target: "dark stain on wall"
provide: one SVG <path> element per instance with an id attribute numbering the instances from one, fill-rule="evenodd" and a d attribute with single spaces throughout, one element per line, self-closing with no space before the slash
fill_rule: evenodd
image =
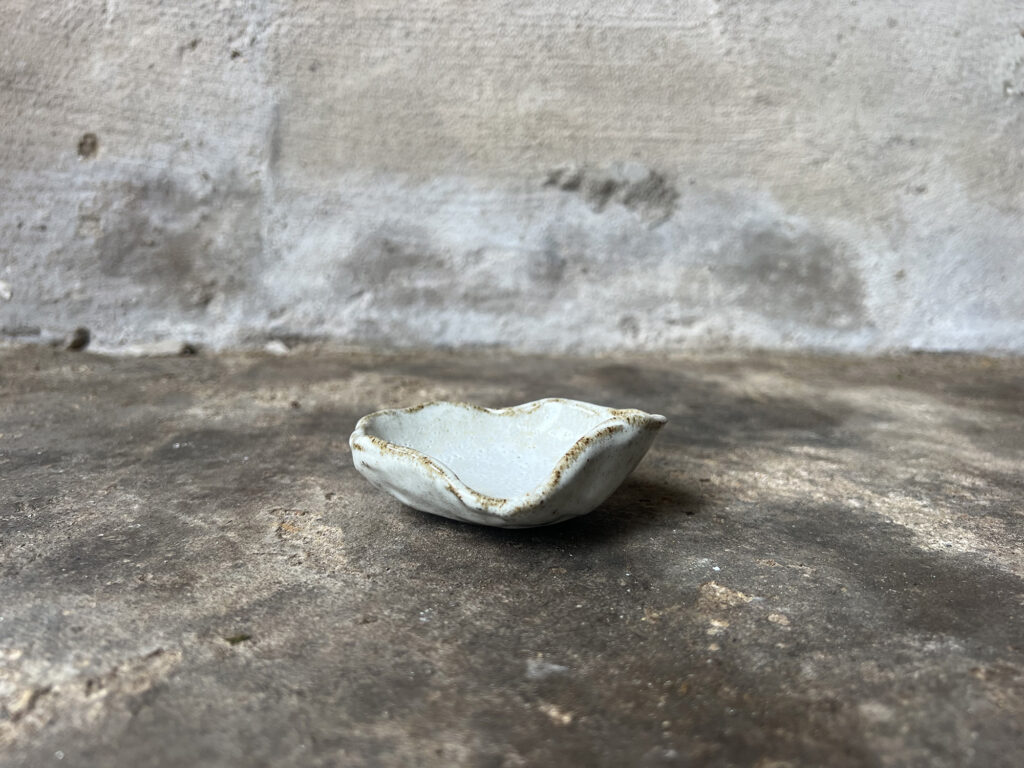
<path id="1" fill-rule="evenodd" d="M 603 169 L 571 166 L 552 170 L 544 181 L 544 186 L 553 187 L 563 192 L 579 194 L 594 212 L 602 212 L 612 203 L 620 205 L 635 213 L 652 226 L 656 226 L 671 217 L 674 212 L 679 195 L 678 191 L 666 176 L 654 170 L 635 167 L 615 167 Z"/>
<path id="2" fill-rule="evenodd" d="M 529 254 L 527 261 L 527 272 L 532 281 L 548 286 L 556 286 L 561 283 L 565 275 L 567 263 L 566 254 L 553 243 L 549 242 L 548 246 L 544 250 Z"/>
<path id="3" fill-rule="evenodd" d="M 740 233 L 724 277 L 738 289 L 738 305 L 771 319 L 824 328 L 847 329 L 862 325 L 865 318 L 863 282 L 854 266 L 855 260 L 845 244 L 811 231 L 789 231 L 783 226 L 759 225 L 745 227 Z"/>
<path id="4" fill-rule="evenodd" d="M 99 214 L 100 226 L 96 244 L 101 272 L 108 277 L 124 279 L 149 289 L 148 302 L 153 305 L 201 311 L 219 294 L 233 295 L 243 292 L 249 271 L 261 261 L 259 188 L 244 186 L 235 176 L 187 186 L 164 173 L 149 179 L 124 183 L 120 195 Z"/>
<path id="5" fill-rule="evenodd" d="M 458 306 L 496 313 L 517 311 L 522 305 L 522 292 L 528 284 L 532 297 L 553 297 L 565 279 L 571 256 L 562 243 L 551 239 L 540 249 L 509 252 L 482 246 L 462 253 L 439 243 L 436 236 L 424 228 L 406 224 L 388 224 L 369 233 L 360 239 L 345 258 L 339 262 L 332 283 L 337 286 L 340 296 L 356 297 L 369 292 L 387 307 L 419 306 L 449 307 Z M 496 281 L 495 274 L 506 273 Z M 510 291 L 507 285 L 518 286 Z"/>
<path id="6" fill-rule="evenodd" d="M 82 135 L 77 145 L 77 151 L 79 156 L 85 159 L 89 159 L 96 155 L 99 145 L 98 137 L 95 133 L 87 132 Z"/>
<path id="7" fill-rule="evenodd" d="M 457 283 L 450 258 L 439 252 L 426 229 L 403 224 L 389 224 L 373 230 L 358 241 L 346 258 L 339 263 L 333 282 L 340 290 L 340 295 L 357 296 L 368 291 L 389 305 L 432 304 L 441 305 L 450 300 Z"/>

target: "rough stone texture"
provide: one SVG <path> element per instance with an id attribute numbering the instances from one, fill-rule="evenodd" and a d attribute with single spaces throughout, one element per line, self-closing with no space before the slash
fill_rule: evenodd
<path id="1" fill-rule="evenodd" d="M 482 766 L 607 765 L 1017 767 L 1024 763 L 1024 398 L 1024 361 L 946 356 L 881 359 L 785 357 L 562 358 L 416 352 L 385 355 L 355 350 L 120 360 L 37 347 L 0 352 L 0 762 L 7 766 L 211 765 Z M 352 468 L 345 439 L 357 417 L 372 409 L 440 397 L 503 405 L 553 394 L 662 412 L 671 420 L 634 476 L 598 512 L 560 526 L 522 531 L 487 530 L 418 513 L 373 490 Z"/>
<path id="2" fill-rule="evenodd" d="M 1024 17 L 1017 0 L 837 3 L 718 0 L 615 2 L 416 3 L 299 1 L 169 3 L 0 0 L 4 22 L 0 61 L 0 336 L 44 339 L 86 325 L 101 348 L 164 339 L 224 345 L 276 337 L 327 337 L 394 344 L 504 344 L 533 349 L 677 348 L 737 345 L 865 351 L 898 348 L 1024 350 L 1024 294 L 1021 290 L 1024 189 Z"/>

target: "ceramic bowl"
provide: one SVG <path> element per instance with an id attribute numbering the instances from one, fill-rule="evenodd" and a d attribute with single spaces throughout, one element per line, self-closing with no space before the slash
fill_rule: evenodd
<path id="1" fill-rule="evenodd" d="M 408 408 L 378 411 L 359 420 L 349 440 L 355 468 L 372 484 L 413 508 L 458 520 L 500 527 L 531 527 L 556 523 L 592 511 L 614 491 L 645 455 L 666 418 L 633 409 L 614 409 L 574 400 L 548 398 L 508 408 L 490 409 L 461 403 L 433 402 Z"/>

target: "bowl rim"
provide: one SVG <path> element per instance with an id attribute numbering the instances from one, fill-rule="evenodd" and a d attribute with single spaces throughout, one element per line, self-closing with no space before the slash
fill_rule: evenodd
<path id="1" fill-rule="evenodd" d="M 531 510 L 560 487 L 569 484 L 588 448 L 601 440 L 630 427 L 658 429 L 667 422 L 667 417 L 633 408 L 619 409 L 567 398 L 549 397 L 511 406 L 492 408 L 459 401 L 434 400 L 402 408 L 379 409 L 358 419 L 349 441 L 352 452 L 375 450 L 380 453 L 400 456 L 413 460 L 444 483 L 450 492 L 472 511 L 508 520 Z M 453 469 L 438 459 L 419 450 L 391 442 L 367 431 L 374 420 L 385 415 L 408 416 L 436 406 L 447 406 L 503 416 L 531 413 L 548 404 L 569 406 L 589 411 L 596 416 L 608 415 L 576 440 L 534 488 L 517 496 L 502 498 L 482 493 L 466 484 Z"/>

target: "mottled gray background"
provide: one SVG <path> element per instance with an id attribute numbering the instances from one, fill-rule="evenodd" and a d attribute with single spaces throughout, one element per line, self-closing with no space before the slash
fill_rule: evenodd
<path id="1" fill-rule="evenodd" d="M 868 352 L 902 348 L 1024 351 L 1024 222 L 1024 6 L 1013 0 L 819 2 L 747 0 L 423 3 L 297 1 L 168 3 L 0 0 L 0 339 L 44 340 L 86 325 L 100 349 L 171 338 L 218 346 L 310 337 L 404 345 L 504 344 L 537 351 L 752 346 Z"/>

